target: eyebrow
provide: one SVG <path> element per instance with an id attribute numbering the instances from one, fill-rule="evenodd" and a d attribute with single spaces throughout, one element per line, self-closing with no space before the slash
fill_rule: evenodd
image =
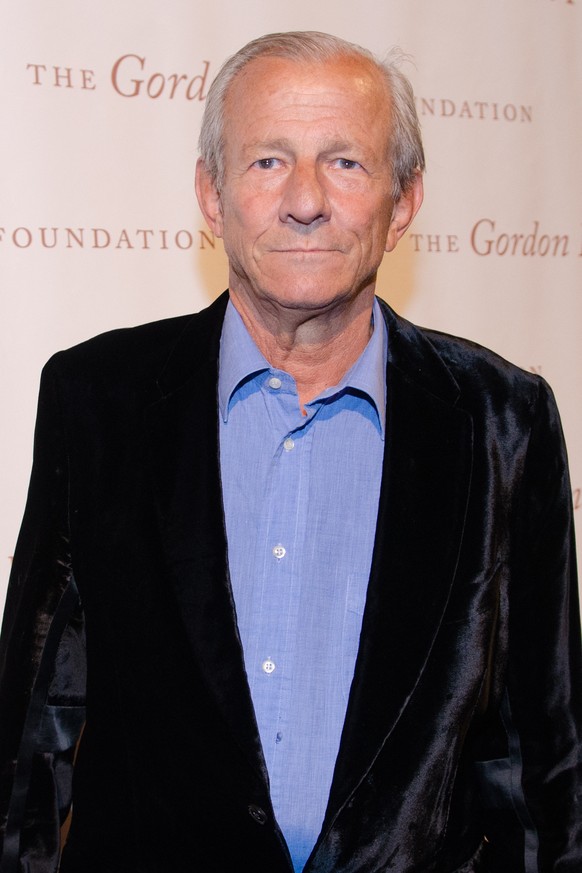
<path id="1" fill-rule="evenodd" d="M 274 149 L 284 151 L 291 151 L 290 141 L 283 139 L 276 139 L 272 140 L 252 142 L 244 151 L 257 150 L 265 150 Z"/>
<path id="2" fill-rule="evenodd" d="M 344 151 L 348 151 L 354 148 L 363 151 L 367 150 L 366 144 L 358 141 L 351 142 L 341 139 L 338 139 L 327 142 L 323 140 L 321 151 L 324 154 L 338 153 Z M 293 151 L 293 147 L 288 139 L 274 139 L 269 140 L 253 142 L 244 150 L 247 152 L 257 150 L 263 150 L 267 151 L 271 149 L 287 152 Z"/>

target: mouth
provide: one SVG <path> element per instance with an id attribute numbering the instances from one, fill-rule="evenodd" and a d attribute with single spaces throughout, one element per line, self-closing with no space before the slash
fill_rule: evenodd
<path id="1" fill-rule="evenodd" d="M 334 248 L 299 248 L 295 247 L 293 248 L 284 248 L 273 250 L 273 253 L 297 254 L 301 255 L 322 254 L 328 254 L 340 251 Z"/>

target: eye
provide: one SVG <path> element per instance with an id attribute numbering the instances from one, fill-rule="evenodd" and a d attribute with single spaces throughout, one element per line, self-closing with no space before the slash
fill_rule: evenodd
<path id="1" fill-rule="evenodd" d="M 264 158 L 256 161 L 254 165 L 260 169 L 268 170 L 272 169 L 278 165 L 279 161 L 275 158 Z"/>
<path id="2" fill-rule="evenodd" d="M 351 170 L 356 169 L 362 167 L 357 161 L 349 159 L 339 158 L 337 162 L 340 169 Z"/>

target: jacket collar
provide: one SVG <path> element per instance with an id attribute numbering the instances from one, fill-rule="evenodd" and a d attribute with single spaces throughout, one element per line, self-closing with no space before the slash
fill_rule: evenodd
<path id="1" fill-rule="evenodd" d="M 215 367 L 218 372 L 218 359 L 220 339 L 225 312 L 228 301 L 228 292 L 224 292 L 208 307 L 190 318 L 176 340 L 156 381 L 162 397 L 167 397 L 193 379 L 201 368 Z"/>

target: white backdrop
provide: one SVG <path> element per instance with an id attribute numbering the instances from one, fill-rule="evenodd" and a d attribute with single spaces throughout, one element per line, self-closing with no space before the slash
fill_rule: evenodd
<path id="1" fill-rule="evenodd" d="M 3 134 L 0 138 L 1 441 L 0 603 L 26 495 L 39 371 L 50 354 L 104 330 L 200 309 L 226 286 L 226 262 L 220 242 L 213 240 L 195 204 L 192 185 L 198 129 L 208 85 L 224 59 L 251 38 L 273 30 L 320 29 L 362 44 L 382 56 L 395 43 L 414 58 L 407 70 L 416 89 L 428 160 L 425 204 L 410 233 L 382 266 L 378 292 L 409 319 L 483 342 L 526 369 L 542 372 L 556 391 L 569 447 L 578 529 L 582 519 L 582 341 L 582 235 L 580 147 L 582 140 L 581 0 L 491 0 L 487 2 L 406 0 L 337 0 L 316 7 L 312 0 L 297 0 L 285 6 L 257 0 L 241 4 L 219 0 L 210 4 L 181 0 L 103 0 L 91 3 L 74 0 L 3 0 L 0 43 Z"/>

